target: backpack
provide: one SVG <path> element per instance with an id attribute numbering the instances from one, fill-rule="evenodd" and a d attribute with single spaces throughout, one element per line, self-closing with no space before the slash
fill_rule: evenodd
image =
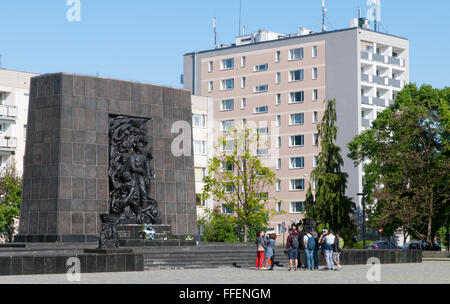
<path id="1" fill-rule="evenodd" d="M 299 245 L 299 241 L 297 237 L 293 235 L 291 235 L 291 248 L 296 249 L 297 249 Z"/>
<path id="2" fill-rule="evenodd" d="M 308 236 L 307 249 L 311 251 L 315 249 L 315 241 L 313 237 Z"/>
<path id="3" fill-rule="evenodd" d="M 338 249 L 341 250 L 344 248 L 344 239 L 341 237 L 339 237 L 339 240 Z"/>

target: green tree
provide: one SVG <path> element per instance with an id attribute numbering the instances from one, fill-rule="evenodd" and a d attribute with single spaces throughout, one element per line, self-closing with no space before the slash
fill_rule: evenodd
<path id="1" fill-rule="evenodd" d="M 423 85 L 420 89 L 414 84 L 408 84 L 398 95 L 393 105 L 378 115 L 372 127 L 354 138 L 348 145 L 350 152 L 348 156 L 358 165 L 364 163 L 365 178 L 364 188 L 370 208 L 369 217 L 371 222 L 375 225 L 387 227 L 391 234 L 398 228 L 402 228 L 417 238 L 427 241 L 430 246 L 437 230 L 448 222 L 449 206 L 448 200 L 450 163 L 448 159 L 450 148 L 449 141 L 450 137 L 449 128 L 450 114 L 449 109 L 450 89 L 446 88 L 442 90 L 434 89 L 428 85 Z"/>
<path id="2" fill-rule="evenodd" d="M 20 209 L 22 186 L 22 178 L 18 175 L 14 166 L 7 166 L 0 174 L 0 232 L 6 233 L 8 240 L 12 243 L 15 230 L 14 227 L 14 220 L 18 217 L 20 213 Z"/>
<path id="3" fill-rule="evenodd" d="M 352 243 L 356 232 L 356 227 L 351 218 L 355 211 L 355 204 L 349 197 L 345 196 L 345 192 L 347 185 L 348 174 L 341 171 L 343 160 L 340 154 L 341 148 L 335 144 L 338 129 L 336 125 L 337 118 L 335 108 L 336 100 L 328 100 L 322 122 L 318 126 L 318 134 L 320 139 L 321 151 L 318 157 L 318 166 L 311 172 L 311 179 L 316 185 L 315 198 L 312 193 L 310 184 L 307 194 L 305 206 L 306 215 L 311 218 L 315 218 L 319 224 L 326 226 L 335 231 L 339 231 L 341 235 L 348 243 Z"/>
<path id="4" fill-rule="evenodd" d="M 261 159 L 255 155 L 254 151 L 263 144 L 260 139 L 259 134 L 255 134 L 252 130 L 244 126 L 242 130 L 235 129 L 229 130 L 225 138 L 219 139 L 219 147 L 216 151 L 223 150 L 221 147 L 230 147 L 229 152 L 223 151 L 209 160 L 208 171 L 208 175 L 204 179 L 203 197 L 206 199 L 212 196 L 214 200 L 221 203 L 228 208 L 236 215 L 238 227 L 236 231 L 243 230 L 244 243 L 248 241 L 249 234 L 258 229 L 264 230 L 269 224 L 270 217 L 277 212 L 265 208 L 270 199 L 268 193 L 269 190 L 278 180 L 274 173 L 268 168 L 263 165 Z"/>
<path id="5" fill-rule="evenodd" d="M 199 219 L 198 224 L 204 227 L 204 231 L 202 240 L 205 242 L 237 242 L 236 226 L 237 228 L 237 220 L 234 216 L 226 214 L 221 213 L 219 208 L 216 208 L 213 210 L 206 209 L 206 215 Z"/>

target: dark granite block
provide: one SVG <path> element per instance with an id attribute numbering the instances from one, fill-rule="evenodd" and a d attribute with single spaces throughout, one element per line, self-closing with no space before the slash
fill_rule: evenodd
<path id="1" fill-rule="evenodd" d="M 35 274 L 34 257 L 30 257 L 26 256 L 28 257 L 22 257 L 22 273 L 25 275 L 30 275 Z"/>
<path id="2" fill-rule="evenodd" d="M 86 181 L 82 178 L 72 178 L 72 199 L 75 200 L 84 200 L 85 198 L 85 185 L 84 181 Z M 74 210 L 77 211 L 79 210 Z"/>
<path id="3" fill-rule="evenodd" d="M 44 257 L 40 256 L 35 256 L 34 259 L 34 274 L 44 274 Z"/>
<path id="4" fill-rule="evenodd" d="M 112 254 L 108 254 L 110 255 L 106 255 L 106 272 L 117 272 L 117 266 L 116 259 L 116 255 Z"/>
<path id="5" fill-rule="evenodd" d="M 6 257 L 0 257 L 0 275 L 11 275 L 12 271 L 12 260 L 10 256 Z"/>
<path id="6" fill-rule="evenodd" d="M 97 269 L 96 271 L 100 273 L 102 272 L 106 272 L 107 271 L 107 267 L 106 266 L 107 260 L 106 255 L 102 254 L 98 254 L 96 260 L 97 265 Z"/>
<path id="7" fill-rule="evenodd" d="M 11 275 L 22 275 L 22 257 L 18 256 L 13 256 L 11 259 Z"/>
<path id="8" fill-rule="evenodd" d="M 96 165 L 96 158 L 97 160 L 96 151 L 96 145 L 90 145 L 86 144 L 85 147 L 85 164 L 88 165 Z"/>
<path id="9" fill-rule="evenodd" d="M 44 257 L 44 274 L 56 274 L 56 256 L 52 256 L 50 257 Z"/>
<path id="10" fill-rule="evenodd" d="M 93 273 L 97 272 L 97 255 L 93 254 L 89 254 L 91 255 L 87 255 L 86 259 L 87 265 L 87 273 Z"/>
<path id="11" fill-rule="evenodd" d="M 122 272 L 126 271 L 126 255 L 122 254 L 118 254 L 116 257 L 116 271 L 118 272 Z"/>

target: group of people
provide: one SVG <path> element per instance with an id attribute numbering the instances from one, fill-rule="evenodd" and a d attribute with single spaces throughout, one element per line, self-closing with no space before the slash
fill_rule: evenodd
<path id="1" fill-rule="evenodd" d="M 332 270 L 339 271 L 342 267 L 340 264 L 340 255 L 344 246 L 344 240 L 339 234 L 327 229 L 323 229 L 322 233 L 319 237 L 317 232 L 313 231 L 303 231 L 302 227 L 293 225 L 290 230 L 286 245 L 288 251 L 289 263 L 289 271 L 295 270 L 302 268 L 301 253 L 303 251 L 305 255 L 304 270 L 315 270 L 319 269 L 319 250 L 322 250 L 327 265 L 322 270 Z M 266 269 L 273 270 L 274 264 L 275 246 L 276 234 L 266 234 L 262 231 L 258 231 L 256 240 L 257 252 L 256 269 Z M 262 266 L 264 262 L 265 267 Z"/>

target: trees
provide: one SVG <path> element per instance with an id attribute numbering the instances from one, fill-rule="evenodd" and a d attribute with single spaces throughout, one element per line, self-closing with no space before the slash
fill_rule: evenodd
<path id="1" fill-rule="evenodd" d="M 259 147 L 260 141 L 259 135 L 254 133 L 249 129 L 245 127 L 241 132 L 235 128 L 229 131 L 227 139 L 219 139 L 219 145 L 225 147 L 231 144 L 232 148 L 229 152 L 223 152 L 215 156 L 209 160 L 208 175 L 204 179 L 203 197 L 206 199 L 213 196 L 215 200 L 221 203 L 235 214 L 237 218 L 238 231 L 243 228 L 244 243 L 248 241 L 248 235 L 260 229 L 262 230 L 267 227 L 270 217 L 276 212 L 273 210 L 267 210 L 265 205 L 269 202 L 269 198 L 268 191 L 278 180 L 273 172 L 268 168 L 263 165 L 261 160 L 252 152 L 251 145 L 255 144 Z"/>
<path id="2" fill-rule="evenodd" d="M 356 227 L 351 218 L 355 210 L 355 204 L 349 197 L 345 196 L 348 174 L 340 171 L 344 161 L 340 154 L 341 148 L 335 144 L 338 129 L 335 124 L 337 120 L 335 106 L 337 100 L 328 100 L 322 122 L 318 126 L 318 133 L 320 138 L 321 150 L 318 159 L 318 166 L 312 171 L 311 176 L 312 181 L 316 183 L 316 188 L 315 199 L 312 193 L 310 184 L 305 204 L 306 215 L 316 219 L 318 223 L 326 226 L 335 231 L 339 231 L 346 240 L 351 243 L 356 233 Z"/>
<path id="3" fill-rule="evenodd" d="M 20 212 L 20 207 L 22 187 L 22 178 L 18 175 L 14 166 L 7 166 L 0 174 L 0 232 L 6 233 L 8 238 L 9 242 L 12 242 L 15 231 L 14 223 Z"/>
<path id="4" fill-rule="evenodd" d="M 386 227 L 392 232 L 402 227 L 410 233 L 431 245 L 435 232 L 447 222 L 450 207 L 448 201 L 450 164 L 448 160 L 450 149 L 449 141 L 450 137 L 449 128 L 450 114 L 449 110 L 450 88 L 439 90 L 425 84 L 419 89 L 415 84 L 408 84 L 398 95 L 393 106 L 383 111 L 373 123 L 372 128 L 355 137 L 348 145 L 350 152 L 348 156 L 353 159 L 356 165 L 364 163 L 365 178 L 364 191 L 367 195 L 367 201 L 372 207 L 372 213 L 369 219 L 376 225 Z"/>

